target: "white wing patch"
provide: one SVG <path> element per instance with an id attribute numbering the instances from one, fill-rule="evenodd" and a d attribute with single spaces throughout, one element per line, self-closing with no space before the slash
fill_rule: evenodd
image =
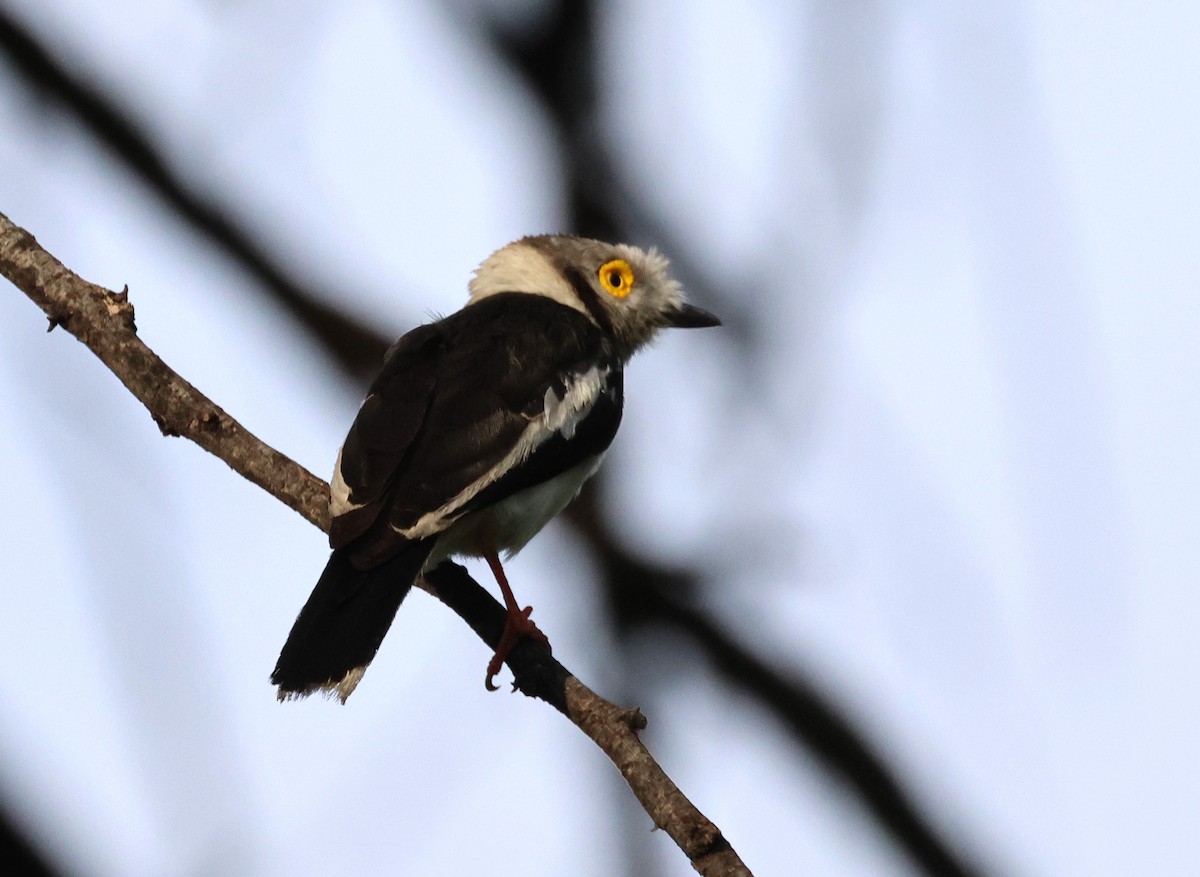
<path id="1" fill-rule="evenodd" d="M 561 432 L 568 441 L 573 438 L 577 426 L 587 415 L 603 391 L 610 371 L 594 367 L 587 372 L 578 376 L 567 386 L 561 400 L 555 393 L 553 387 L 548 388 L 544 397 L 544 410 L 543 415 L 546 429 L 552 432 Z"/>
<path id="2" fill-rule="evenodd" d="M 355 509 L 361 508 L 363 504 L 355 504 L 350 501 L 350 490 L 342 474 L 342 449 L 339 449 L 337 460 L 335 464 L 333 476 L 330 483 L 330 508 L 331 516 L 335 518 Z"/>
<path id="3" fill-rule="evenodd" d="M 586 417 L 605 390 L 611 368 L 594 367 L 570 379 L 561 398 L 550 387 L 545 394 L 543 411 L 532 419 L 508 454 L 495 466 L 440 508 L 425 514 L 410 528 L 392 528 L 407 539 L 419 539 L 440 533 L 454 522 L 456 512 L 481 491 L 497 481 L 508 472 L 528 459 L 537 448 L 556 434 L 561 434 L 568 439 L 573 437 L 578 426 Z"/>

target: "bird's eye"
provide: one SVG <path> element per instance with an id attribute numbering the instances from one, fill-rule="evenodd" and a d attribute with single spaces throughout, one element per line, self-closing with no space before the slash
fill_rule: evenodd
<path id="1" fill-rule="evenodd" d="M 601 267 L 598 273 L 599 279 L 604 289 L 611 295 L 618 298 L 623 298 L 629 295 L 634 285 L 634 276 L 632 268 L 625 260 L 617 259 L 606 263 Z"/>

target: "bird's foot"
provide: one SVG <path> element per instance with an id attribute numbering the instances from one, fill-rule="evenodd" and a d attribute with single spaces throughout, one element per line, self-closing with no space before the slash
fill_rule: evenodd
<path id="1" fill-rule="evenodd" d="M 528 606 L 523 610 L 510 609 L 506 616 L 504 628 L 493 657 L 488 665 L 485 686 L 490 691 L 498 690 L 499 686 L 494 683 L 492 678 L 500 672 L 502 666 L 521 638 L 528 638 L 540 641 L 550 648 L 549 640 L 531 619 L 532 606 Z"/>

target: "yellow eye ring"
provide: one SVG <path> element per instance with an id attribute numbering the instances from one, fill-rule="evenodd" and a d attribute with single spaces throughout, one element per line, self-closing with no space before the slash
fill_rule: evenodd
<path id="1" fill-rule="evenodd" d="M 629 264 L 623 259 L 616 259 L 606 263 L 599 269 L 598 276 L 600 283 L 607 293 L 617 298 L 624 298 L 631 293 L 634 283 L 634 273 Z"/>

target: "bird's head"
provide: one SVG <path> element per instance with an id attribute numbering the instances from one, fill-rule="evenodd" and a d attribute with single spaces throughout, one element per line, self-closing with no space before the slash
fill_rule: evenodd
<path id="1" fill-rule="evenodd" d="M 504 291 L 542 295 L 583 313 L 612 338 L 622 359 L 627 359 L 661 330 L 668 327 L 695 328 L 720 325 L 719 318 L 684 301 L 681 284 L 670 276 L 668 259 L 655 249 L 645 250 L 626 244 L 613 244 L 585 238 L 563 235 L 526 237 L 495 252 L 481 264 L 470 284 L 470 303 Z"/>

